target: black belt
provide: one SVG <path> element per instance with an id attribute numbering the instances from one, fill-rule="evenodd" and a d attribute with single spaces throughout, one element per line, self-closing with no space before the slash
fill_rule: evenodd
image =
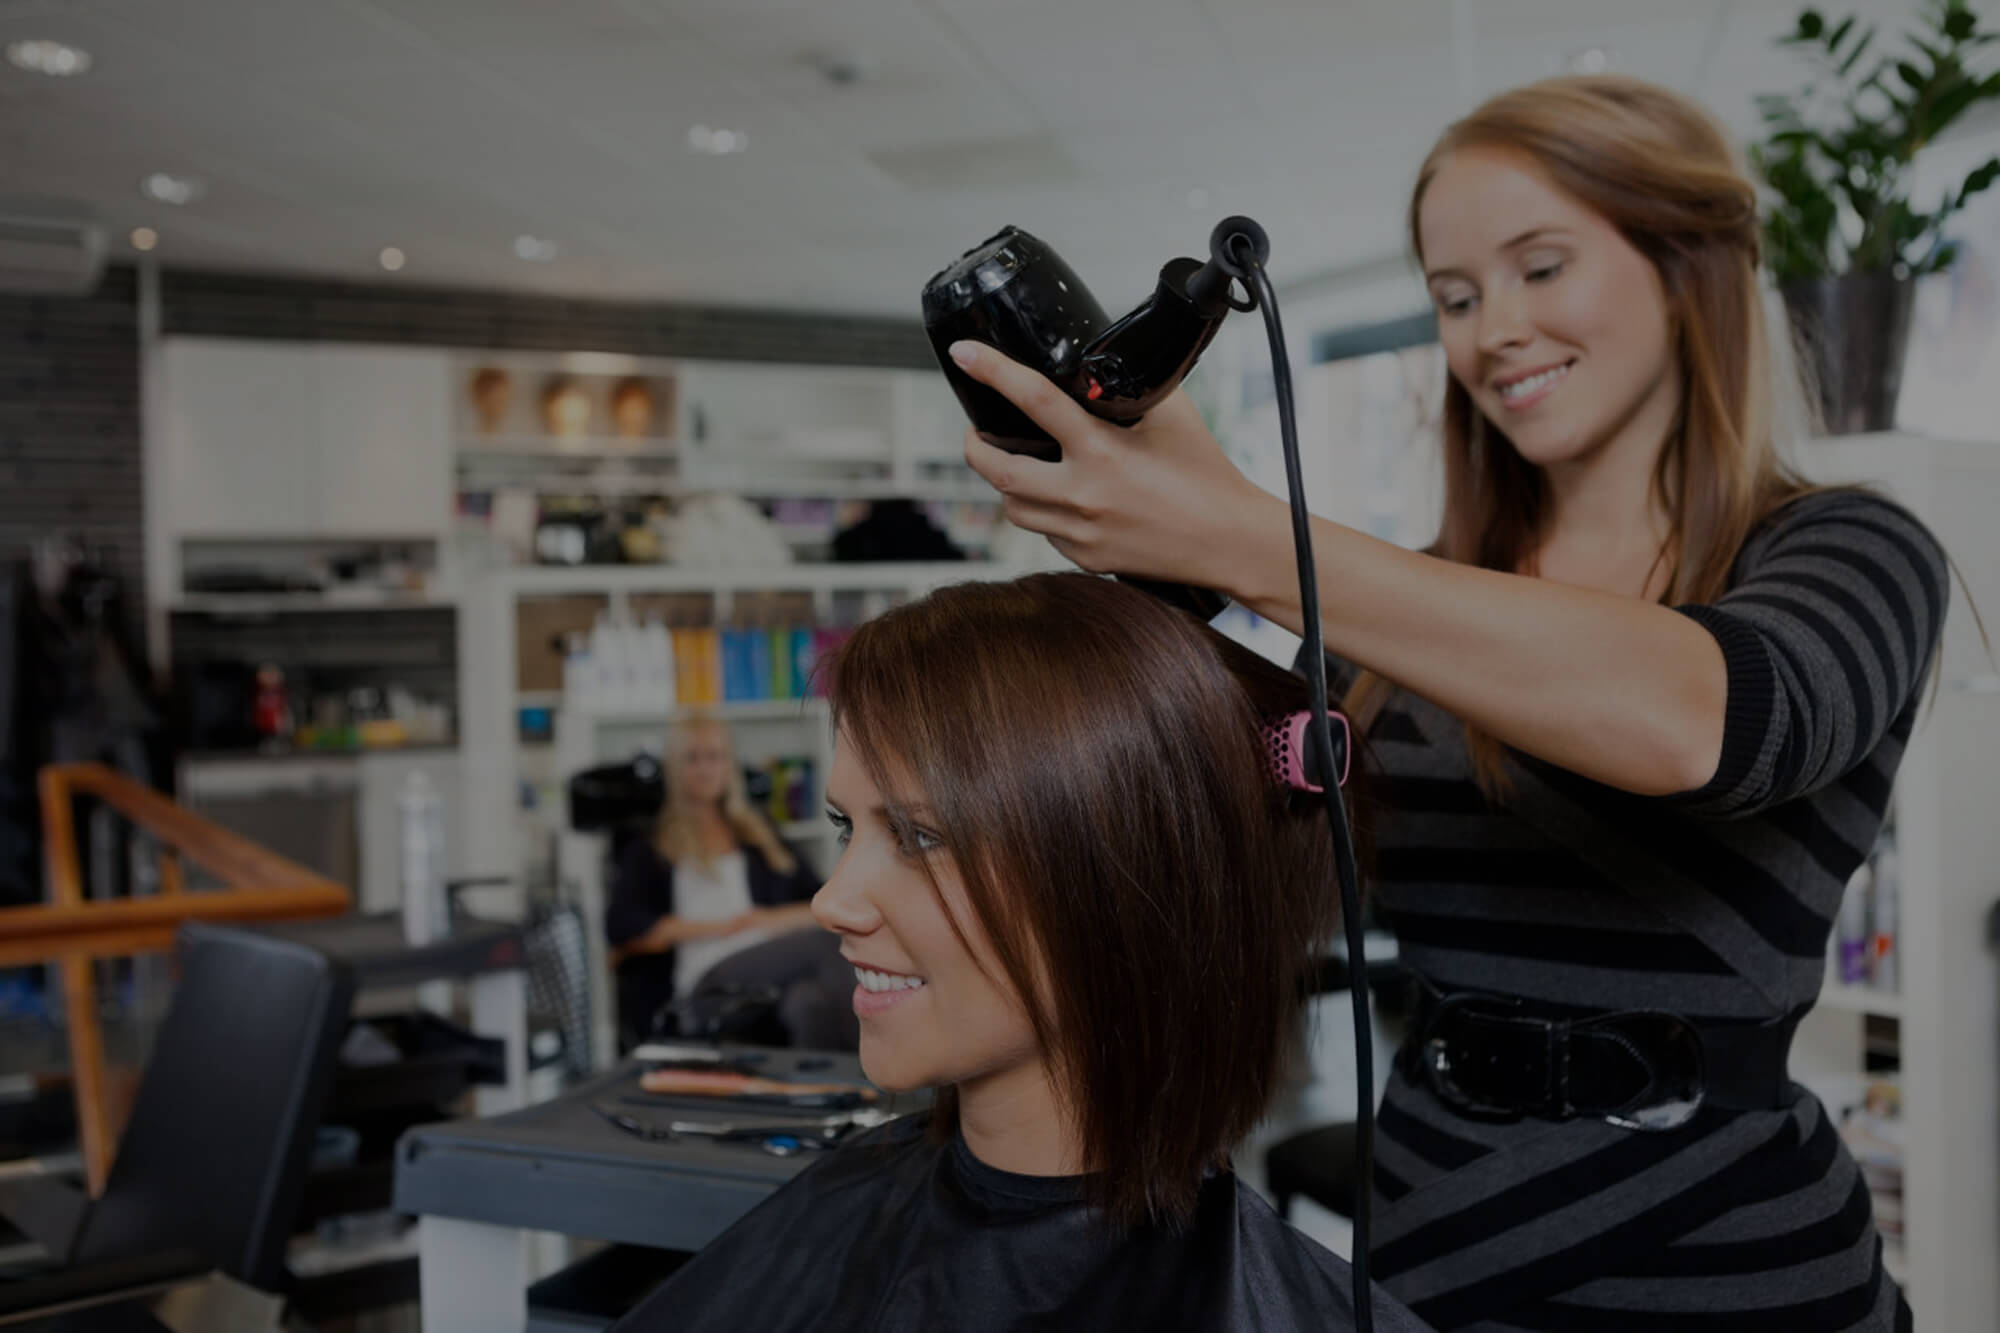
<path id="1" fill-rule="evenodd" d="M 1599 1118 L 1630 1128 L 1661 1130 L 1684 1126 L 1703 1105 L 1732 1110 L 1778 1110 L 1789 1103 L 1788 1051 L 1799 1015 L 1761 1023 L 1703 1023 L 1670 1013 L 1645 1010 L 1592 1013 L 1554 1010 L 1512 997 L 1474 992 L 1441 993 L 1418 979 L 1408 1038 L 1399 1057 L 1407 1074 L 1464 1114 L 1502 1118 Z"/>

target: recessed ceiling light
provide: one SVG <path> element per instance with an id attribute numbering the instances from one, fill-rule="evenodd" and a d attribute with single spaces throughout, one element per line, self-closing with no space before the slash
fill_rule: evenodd
<path id="1" fill-rule="evenodd" d="M 149 252 L 155 249 L 158 243 L 158 234 L 153 228 L 143 227 L 134 228 L 129 237 L 130 243 L 134 249 L 143 252 Z"/>
<path id="2" fill-rule="evenodd" d="M 1593 46 L 1572 53 L 1567 57 L 1566 64 L 1570 72 L 1580 74 L 1597 74 L 1606 71 L 1610 66 L 1612 53 L 1607 47 Z"/>
<path id="3" fill-rule="evenodd" d="M 721 156 L 740 152 L 747 148 L 747 133 L 740 130 L 713 128 L 705 124 L 697 124 L 688 131 L 688 142 L 695 151 L 708 155 Z"/>
<path id="4" fill-rule="evenodd" d="M 201 197 L 207 188 L 199 177 L 179 176 L 164 172 L 154 172 L 145 177 L 141 184 L 142 193 L 148 197 L 160 202 L 176 205 L 183 205 Z"/>
<path id="5" fill-rule="evenodd" d="M 379 254 L 378 261 L 383 269 L 390 272 L 400 271 L 404 267 L 407 257 L 402 250 L 393 246 L 382 248 Z"/>
<path id="6" fill-rule="evenodd" d="M 1195 187 L 1189 191 L 1186 197 L 1187 206 L 1192 210 L 1199 211 L 1207 209 L 1211 202 L 1211 195 L 1209 190 L 1203 187 Z"/>
<path id="7" fill-rule="evenodd" d="M 6 49 L 7 59 L 18 68 L 54 77 L 69 77 L 83 74 L 91 68 L 92 58 L 87 51 L 54 40 L 32 39 L 10 43 Z"/>
<path id="8" fill-rule="evenodd" d="M 828 48 L 809 52 L 806 58 L 826 81 L 837 86 L 848 86 L 860 82 L 868 73 L 868 63 L 858 54 L 850 50 Z"/>
<path id="9" fill-rule="evenodd" d="M 543 263 L 552 261 L 557 256 L 557 246 L 553 241 L 522 233 L 515 238 L 513 246 L 516 256 L 524 261 Z"/>

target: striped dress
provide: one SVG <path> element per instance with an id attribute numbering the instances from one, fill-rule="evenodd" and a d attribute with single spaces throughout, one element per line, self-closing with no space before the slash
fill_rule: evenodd
<path id="1" fill-rule="evenodd" d="M 1678 608 L 1716 635 L 1728 665 L 1727 719 L 1720 770 L 1703 789 L 1669 798 L 1635 797 L 1510 751 L 1511 791 L 1495 805 L 1475 785 L 1460 722 L 1406 690 L 1395 693 L 1368 733 L 1369 780 L 1360 798 L 1376 844 L 1374 889 L 1411 968 L 1442 991 L 1482 990 L 1580 1010 L 1665 1009 L 1707 1022 L 1762 1022 L 1810 1007 L 1822 983 L 1829 933 L 1846 883 L 1875 841 L 1941 633 L 1948 569 L 1934 538 L 1907 512 L 1874 495 L 1825 491 L 1787 504 L 1750 536 L 1715 604 Z M 1785 1110 L 1740 1113 L 1704 1107 L 1682 1130 L 1648 1134 L 1592 1120 L 1490 1122 L 1463 1117 L 1398 1071 L 1381 1108 L 1375 1195 L 1374 1273 L 1390 1291 L 1440 1330 L 1586 1330 L 1767 1333 L 1908 1328 L 1908 1307 L 1885 1272 L 1866 1188 L 1824 1107 L 1801 1088 Z M 1352 673 L 1337 657 L 1329 662 L 1339 689 Z"/>

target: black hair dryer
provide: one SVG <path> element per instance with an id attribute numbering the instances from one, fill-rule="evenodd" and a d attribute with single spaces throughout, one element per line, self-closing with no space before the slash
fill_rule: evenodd
<path id="1" fill-rule="evenodd" d="M 1260 225 L 1245 217 L 1230 217 L 1211 233 L 1209 261 L 1177 257 L 1162 268 L 1155 291 L 1139 307 L 1113 323 L 1074 271 L 1045 243 L 1016 227 L 1007 227 L 931 278 L 921 297 L 925 326 L 940 365 L 976 430 L 996 447 L 1049 460 L 1060 459 L 1060 445 L 1003 396 L 964 373 L 948 355 L 957 340 L 978 340 L 1041 372 L 1093 415 L 1128 427 L 1174 390 L 1189 373 L 1230 311 L 1255 308 L 1232 293 L 1232 282 L 1269 258 L 1269 241 Z M 1219 591 L 1129 577 L 1130 582 L 1207 621 L 1228 605 Z"/>

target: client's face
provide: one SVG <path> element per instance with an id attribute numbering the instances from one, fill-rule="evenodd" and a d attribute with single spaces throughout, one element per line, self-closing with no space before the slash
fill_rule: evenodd
<path id="1" fill-rule="evenodd" d="M 860 1058 L 868 1078 L 885 1089 L 899 1091 L 952 1083 L 963 1085 L 1040 1075 L 1041 1053 L 1025 1011 L 1007 981 L 965 898 L 952 851 L 931 831 L 925 807 L 890 807 L 842 737 L 837 739 L 827 789 L 829 812 L 844 848 L 833 874 L 812 901 L 815 918 L 842 937 L 842 953 L 856 968 L 858 984 L 852 1000 L 860 1021 Z M 952 920 L 960 922 L 973 947 L 969 950 L 953 929 Z"/>

